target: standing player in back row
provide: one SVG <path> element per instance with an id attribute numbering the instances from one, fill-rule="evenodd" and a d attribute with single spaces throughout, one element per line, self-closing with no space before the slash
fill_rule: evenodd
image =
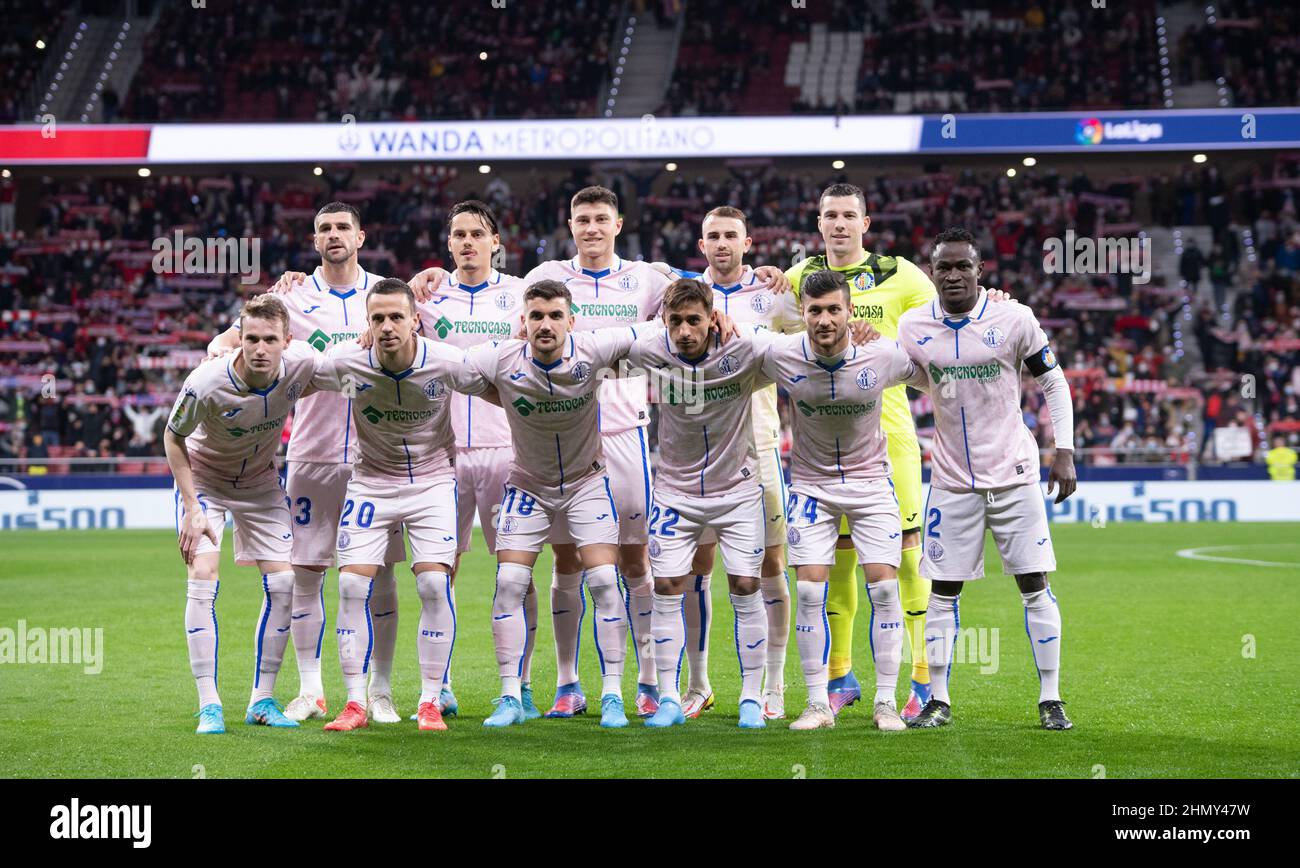
<path id="1" fill-rule="evenodd" d="M 424 335 L 465 351 L 485 343 L 509 339 L 517 332 L 523 307 L 524 281 L 499 272 L 491 265 L 502 244 L 495 215 L 484 202 L 469 199 L 452 206 L 447 215 L 448 248 L 457 268 L 438 283 L 432 298 L 418 305 Z M 451 422 L 456 438 L 456 468 L 458 532 L 458 559 L 471 548 L 473 521 L 477 513 L 489 553 L 496 554 L 496 514 L 514 455 L 508 422 L 501 407 L 476 396 L 456 394 L 451 402 Z M 540 717 L 531 693 L 531 665 L 537 626 L 537 594 L 531 585 L 524 600 L 528 635 L 522 679 L 521 701 L 527 718 Z M 455 699 L 449 682 L 442 692 L 443 713 L 456 713 Z"/>
<path id="2" fill-rule="evenodd" d="M 290 628 L 300 676 L 300 694 L 287 705 L 285 715 L 293 721 L 324 717 L 328 711 L 321 675 L 321 654 L 325 629 L 324 576 L 335 561 L 337 527 L 356 452 L 356 432 L 352 419 L 350 397 L 324 391 L 304 398 L 296 405 L 286 461 L 286 487 L 293 516 L 293 614 Z M 355 340 L 366 328 L 366 301 L 369 289 L 384 278 L 361 268 L 358 255 L 366 239 L 358 210 L 350 204 L 335 201 L 323 205 L 315 216 L 313 242 L 322 262 L 312 274 L 291 273 L 282 277 L 274 289 L 288 311 L 290 332 L 304 345 L 322 354 L 332 347 Z M 397 723 L 400 719 L 392 699 L 390 682 L 397 629 L 397 594 L 392 565 L 406 559 L 401 532 L 391 536 L 384 564 L 375 577 L 372 600 L 375 642 L 368 709 L 376 723 Z M 212 340 L 209 352 L 215 355 L 240 346 L 238 324 Z"/>
<path id="3" fill-rule="evenodd" d="M 899 326 L 899 342 L 918 367 L 928 373 L 937 433 L 932 448 L 932 480 L 924 515 L 925 553 L 920 570 L 933 584 L 925 631 L 934 694 L 911 725 L 924 728 L 946 725 L 951 719 L 949 684 L 952 651 L 959 626 L 958 599 L 965 582 L 983 577 L 985 530 L 992 530 L 1006 573 L 1015 576 L 1025 610 L 1025 624 L 1040 681 L 1039 714 L 1042 728 L 1061 731 L 1072 727 L 1059 696 L 1061 615 L 1046 576 L 1056 568 L 1044 500 L 1039 489 L 1039 458 L 1036 440 L 1024 424 L 1021 409 L 1021 367 L 1027 368 L 1043 389 L 1055 436 L 1056 451 L 1048 477 L 1047 494 L 1058 485 L 1057 504 L 1075 491 L 1072 403 L 1069 388 L 1042 329 L 1032 311 L 1023 306 L 991 304 L 977 282 L 983 267 L 972 235 L 964 229 L 949 229 L 937 237 L 932 254 L 932 272 L 940 298 L 903 316 Z"/>
<path id="4" fill-rule="evenodd" d="M 819 200 L 818 227 L 825 244 L 825 253 L 807 258 L 786 271 L 797 298 L 804 277 L 825 269 L 843 273 L 851 289 L 852 318 L 868 320 L 886 339 L 896 340 L 898 319 L 906 311 L 932 301 L 936 293 L 926 273 L 906 259 L 869 253 L 861 243 L 870 224 L 863 190 L 851 184 L 839 183 L 826 187 Z M 902 554 L 897 576 L 912 659 L 911 695 L 902 713 L 905 719 L 918 713 L 930 694 L 923 636 L 929 583 L 917 573 L 920 559 L 921 455 L 905 387 L 900 385 L 885 391 L 880 425 L 887 436 L 889 457 L 902 525 Z M 826 610 L 830 626 L 829 697 L 834 712 L 859 700 L 862 691 L 852 671 L 853 627 L 858 604 L 855 555 L 846 523 L 842 526 L 838 549 L 830 576 Z"/>

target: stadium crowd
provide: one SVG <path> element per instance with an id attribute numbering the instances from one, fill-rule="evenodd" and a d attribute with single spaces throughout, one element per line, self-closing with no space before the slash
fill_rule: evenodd
<path id="1" fill-rule="evenodd" d="M 336 120 L 349 113 L 358 121 L 467 118 L 593 116 L 597 93 L 608 69 L 606 48 L 619 5 L 611 0 L 587 0 L 530 7 L 525 15 L 487 3 L 460 4 L 453 15 L 437 4 L 410 4 L 386 0 L 341 0 L 324 11 L 316 5 L 275 0 L 259 3 L 256 16 L 229 0 L 209 0 L 201 11 L 188 4 L 167 4 L 146 42 L 143 64 L 115 119 L 137 121 L 238 120 Z"/>
<path id="2" fill-rule="evenodd" d="M 318 186 L 250 175 L 45 179 L 30 231 L 0 241 L 0 460 L 159 456 L 158 433 L 180 377 L 200 358 L 207 340 L 227 324 L 245 290 L 233 275 L 155 274 L 151 244 L 179 229 L 190 237 L 260 237 L 263 287 L 285 269 L 312 271 L 316 261 L 309 238 L 316 204 L 332 197 L 354 201 L 365 213 L 363 262 L 370 271 L 404 277 L 447 261 L 442 225 L 447 208 L 458 200 L 482 196 L 500 213 L 507 272 L 524 274 L 539 261 L 573 253 L 565 219 L 571 193 L 593 179 L 614 186 L 629 213 L 621 253 L 702 269 L 695 241 L 704 211 L 722 201 L 745 210 L 755 242 L 751 262 L 787 266 L 795 256 L 820 250 L 814 203 L 827 178 L 766 166 L 738 166 L 709 177 L 533 175 L 526 180 L 460 174 L 446 167 L 356 175 L 348 170 L 322 176 Z M 926 174 L 883 174 L 868 182 L 869 249 L 926 263 L 928 239 L 950 224 L 973 227 L 986 255 L 984 284 L 1002 288 L 1033 307 L 1048 329 L 1075 391 L 1078 445 L 1085 463 L 1214 457 L 1211 433 L 1218 427 L 1244 426 L 1258 448 L 1273 434 L 1300 441 L 1300 233 L 1293 192 L 1300 161 L 1283 160 L 1230 183 L 1213 167 L 1183 170 L 1177 177 L 1109 177 L 1027 170 L 1015 178 L 964 168 Z M 1080 235 L 1134 235 L 1140 226 L 1173 223 L 1211 226 L 1211 250 L 1186 249 L 1178 273 L 1137 285 L 1124 275 L 1046 274 L 1042 242 L 1073 228 Z M 1036 389 L 1026 389 L 1024 416 L 1047 446 L 1046 410 Z M 927 424 L 928 400 L 921 395 L 915 403 L 923 430 Z"/>

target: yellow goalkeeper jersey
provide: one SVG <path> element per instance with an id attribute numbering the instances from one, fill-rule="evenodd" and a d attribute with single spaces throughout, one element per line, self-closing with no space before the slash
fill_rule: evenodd
<path id="1" fill-rule="evenodd" d="M 827 269 L 844 273 L 851 289 L 852 318 L 868 320 L 885 338 L 897 340 L 899 318 L 908 310 L 926 304 L 938 296 L 929 275 L 907 259 L 868 252 L 860 262 L 846 267 L 830 267 L 825 255 L 814 256 L 800 262 L 786 271 L 796 298 L 801 300 L 802 281 L 804 276 Z M 900 385 L 884 391 L 881 425 L 886 434 L 906 434 L 915 437 L 915 427 L 906 396 L 906 386 Z"/>

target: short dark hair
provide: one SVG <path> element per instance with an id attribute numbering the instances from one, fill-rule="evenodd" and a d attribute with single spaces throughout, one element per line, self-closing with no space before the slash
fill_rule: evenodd
<path id="1" fill-rule="evenodd" d="M 981 260 L 979 247 L 973 234 L 968 230 L 962 227 L 952 227 L 945 230 L 935 237 L 933 241 L 932 256 L 936 253 L 939 246 L 945 243 L 962 243 L 969 244 L 975 253 L 975 258 L 977 262 Z"/>
<path id="2" fill-rule="evenodd" d="M 738 208 L 728 205 L 723 205 L 714 208 L 705 214 L 704 218 L 701 225 L 711 217 L 731 218 L 740 220 L 747 230 L 747 218 L 744 212 Z"/>
<path id="3" fill-rule="evenodd" d="M 404 281 L 397 278 L 386 278 L 377 282 L 371 287 L 367 296 L 367 308 L 369 299 L 379 295 L 402 295 L 406 297 L 410 311 L 414 314 L 416 310 L 416 301 L 412 288 Z"/>
<path id="4" fill-rule="evenodd" d="M 575 193 L 571 200 L 571 211 L 580 204 L 595 203 L 604 203 L 612 207 L 617 215 L 619 209 L 618 196 L 611 190 L 602 186 L 588 186 Z"/>
<path id="5" fill-rule="evenodd" d="M 572 296 L 570 290 L 560 281 L 547 279 L 535 282 L 528 287 L 524 294 L 525 303 L 535 299 L 546 301 L 563 298 L 568 306 L 572 306 Z"/>
<path id="6" fill-rule="evenodd" d="M 851 290 L 843 273 L 827 269 L 815 272 L 802 280 L 801 295 L 805 298 L 815 299 L 824 297 L 834 292 L 843 292 L 847 304 L 851 303 Z"/>
<path id="7" fill-rule="evenodd" d="M 491 208 L 483 201 L 470 199 L 460 202 L 454 205 L 449 211 L 446 218 L 446 227 L 449 235 L 453 219 L 460 214 L 466 213 L 478 216 L 483 222 L 491 234 L 499 234 L 497 218 Z"/>
<path id="8" fill-rule="evenodd" d="M 818 210 L 820 214 L 822 201 L 828 197 L 839 197 L 854 196 L 858 198 L 864 215 L 866 211 L 866 201 L 864 191 L 858 186 L 847 183 L 834 183 L 824 189 L 818 201 Z"/>
<path id="9" fill-rule="evenodd" d="M 351 215 L 355 223 L 357 229 L 361 229 L 361 215 L 358 209 L 353 205 L 339 201 L 332 201 L 324 205 L 318 210 L 313 221 L 313 227 L 316 221 L 322 214 L 345 212 Z"/>
<path id="10" fill-rule="evenodd" d="M 688 304 L 697 302 L 703 305 L 706 313 L 711 313 L 713 308 L 713 290 L 699 280 L 691 278 L 681 278 L 670 284 L 665 291 L 663 303 L 664 308 L 668 310 L 676 310 Z"/>

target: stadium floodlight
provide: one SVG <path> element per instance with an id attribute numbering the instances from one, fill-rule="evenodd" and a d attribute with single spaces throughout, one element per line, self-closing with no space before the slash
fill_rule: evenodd
<path id="1" fill-rule="evenodd" d="M 38 39 L 35 44 L 36 50 L 44 50 L 47 44 L 42 40 Z"/>
<path id="2" fill-rule="evenodd" d="M 151 170 L 146 167 L 139 168 L 137 173 L 139 177 L 144 178 L 148 178 L 151 174 Z"/>
<path id="3" fill-rule="evenodd" d="M 313 170 L 313 175 L 318 176 L 323 175 L 323 168 L 319 166 L 315 166 Z"/>
<path id="4" fill-rule="evenodd" d="M 1017 170 L 1013 167 L 1007 169 L 1006 173 L 1008 177 L 1012 178 L 1017 175 Z"/>
<path id="5" fill-rule="evenodd" d="M 488 58 L 488 54 L 485 50 L 479 53 L 479 57 L 480 61 L 486 61 Z"/>
<path id="6" fill-rule="evenodd" d="M 844 161 L 840 159 L 837 159 L 832 162 L 832 168 L 836 170 L 840 170 L 844 169 L 845 165 Z"/>
<path id="7" fill-rule="evenodd" d="M 666 170 L 670 172 L 675 172 L 678 168 L 678 164 L 674 162 L 668 162 L 665 167 Z"/>
<path id="8" fill-rule="evenodd" d="M 491 169 L 490 165 L 486 164 L 481 164 L 478 168 L 479 174 L 486 174 L 490 173 Z"/>
<path id="9" fill-rule="evenodd" d="M 1022 161 L 1023 165 L 1027 167 L 1032 167 L 1036 165 L 1037 161 L 1035 157 L 1029 156 L 1025 156 Z"/>
<path id="10" fill-rule="evenodd" d="M 1205 163 L 1208 159 L 1206 154 L 1202 153 L 1198 153 L 1193 156 L 1193 162 L 1199 164 Z"/>
<path id="11" fill-rule="evenodd" d="M 5 169 L 0 171 L 0 178 L 9 178 L 13 175 L 9 169 Z"/>

